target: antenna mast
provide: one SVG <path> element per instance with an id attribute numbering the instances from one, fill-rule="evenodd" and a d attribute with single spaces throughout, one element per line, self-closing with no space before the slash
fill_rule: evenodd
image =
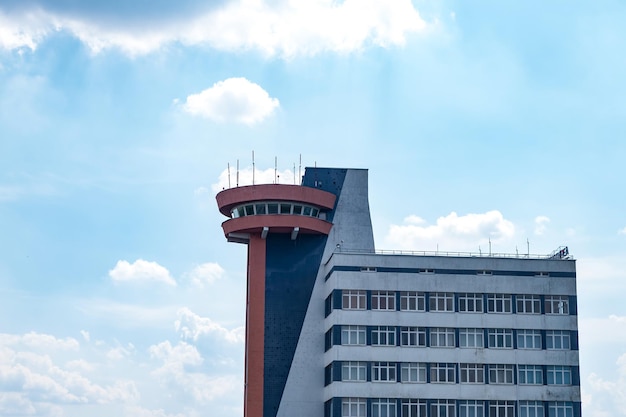
<path id="1" fill-rule="evenodd" d="M 231 186 L 231 179 L 230 168 L 230 164 L 228 163 L 227 162 L 228 179 L 228 187 L 230 190 Z"/>
<path id="2" fill-rule="evenodd" d="M 252 185 L 255 185 L 255 164 L 254 155 L 254 151 L 252 151 L 252 167 L 253 165 Z"/>

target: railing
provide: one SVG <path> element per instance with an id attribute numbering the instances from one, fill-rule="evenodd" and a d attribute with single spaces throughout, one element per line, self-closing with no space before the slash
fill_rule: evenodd
<path id="1" fill-rule="evenodd" d="M 456 257 L 475 257 L 498 258 L 531 259 L 541 259 L 564 260 L 573 259 L 569 254 L 567 247 L 561 247 L 555 251 L 548 255 L 511 253 L 466 252 L 454 251 L 420 251 L 398 250 L 366 250 L 344 249 L 340 246 L 336 246 L 334 253 L 357 254 L 401 255 L 412 256 L 433 256 Z"/>

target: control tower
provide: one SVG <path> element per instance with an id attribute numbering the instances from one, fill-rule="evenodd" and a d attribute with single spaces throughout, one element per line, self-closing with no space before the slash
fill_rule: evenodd
<path id="1" fill-rule="evenodd" d="M 306 415 L 306 409 L 317 409 L 323 402 L 321 391 L 324 375 L 323 357 L 324 329 L 323 277 L 318 277 L 322 261 L 343 245 L 358 250 L 373 251 L 374 247 L 367 197 L 367 171 L 362 169 L 306 168 L 301 185 L 268 184 L 236 187 L 222 191 L 215 196 L 220 212 L 229 218 L 221 224 L 227 241 L 248 244 L 245 364 L 244 417 L 274 417 L 278 415 Z M 342 218 L 341 227 L 333 227 L 333 221 Z M 310 302 L 313 297 L 321 302 Z M 313 414 L 322 413 L 321 408 Z"/>

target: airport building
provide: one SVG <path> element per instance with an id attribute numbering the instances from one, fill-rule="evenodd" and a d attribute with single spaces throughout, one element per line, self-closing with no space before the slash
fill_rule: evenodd
<path id="1" fill-rule="evenodd" d="M 300 185 L 271 184 L 234 187 L 217 194 L 218 209 L 228 218 L 222 225 L 227 241 L 248 244 L 247 303 L 244 417 L 581 417 L 575 262 L 564 247 L 546 256 L 428 252 L 375 251 L 369 209 L 366 169 L 307 168 Z"/>

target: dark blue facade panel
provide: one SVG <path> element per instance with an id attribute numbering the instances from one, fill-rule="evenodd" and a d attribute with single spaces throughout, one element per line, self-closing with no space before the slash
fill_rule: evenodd
<path id="1" fill-rule="evenodd" d="M 289 234 L 274 234 L 270 233 L 267 238 L 265 305 L 265 332 L 264 341 L 265 345 L 264 366 L 264 417 L 275 417 L 277 413 L 298 341 L 321 260 L 327 237 L 319 235 L 301 235 L 295 240 L 291 240 Z"/>

